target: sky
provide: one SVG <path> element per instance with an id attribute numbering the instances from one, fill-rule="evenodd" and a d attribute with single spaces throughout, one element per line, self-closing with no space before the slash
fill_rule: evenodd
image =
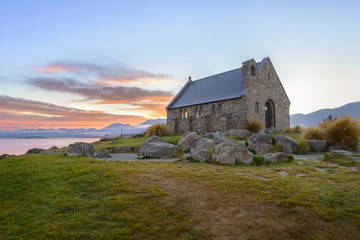
<path id="1" fill-rule="evenodd" d="M 28 128 L 102 128 L 112 123 L 139 124 L 147 119 L 166 118 L 165 107 L 186 82 L 189 76 L 194 80 L 240 67 L 243 61 L 253 58 L 260 62 L 265 56 L 270 58 L 291 101 L 290 113 L 308 113 L 324 108 L 338 107 L 350 102 L 360 101 L 359 93 L 360 85 L 360 1 L 320 1 L 271 1 L 267 0 L 239 1 L 166 1 L 64 0 L 60 1 L 30 0 L 1 0 L 0 8 L 0 130 L 12 130 Z"/>

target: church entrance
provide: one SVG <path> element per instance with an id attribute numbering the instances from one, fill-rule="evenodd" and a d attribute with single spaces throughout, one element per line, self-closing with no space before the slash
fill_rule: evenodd
<path id="1" fill-rule="evenodd" d="M 265 126 L 266 128 L 275 127 L 275 108 L 274 103 L 270 100 L 268 100 L 265 105 Z"/>

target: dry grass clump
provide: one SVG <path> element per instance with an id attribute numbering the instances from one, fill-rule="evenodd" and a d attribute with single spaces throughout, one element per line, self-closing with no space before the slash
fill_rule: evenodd
<path id="1" fill-rule="evenodd" d="M 152 136 L 156 135 L 161 136 L 166 136 L 164 135 L 168 134 L 169 130 L 167 125 L 162 123 L 163 124 L 158 123 L 156 124 L 154 124 L 149 127 L 148 128 L 146 131 L 146 136 Z"/>
<path id="2" fill-rule="evenodd" d="M 262 129 L 264 128 L 263 123 L 257 120 L 247 120 L 245 124 L 245 129 L 252 133 L 257 133 Z"/>
<path id="3" fill-rule="evenodd" d="M 280 145 L 276 144 L 272 146 L 269 150 L 270 153 L 274 153 L 283 152 L 284 149 L 282 145 Z"/>
<path id="4" fill-rule="evenodd" d="M 306 129 L 301 136 L 305 139 L 316 139 L 320 140 L 323 139 L 327 139 L 332 145 L 336 145 L 341 146 L 345 149 L 350 150 L 355 150 L 359 147 L 360 141 L 360 123 L 349 115 L 333 120 L 326 120 L 323 122 L 318 124 L 318 126 Z"/>
<path id="5" fill-rule="evenodd" d="M 305 140 L 303 139 L 301 139 L 298 144 L 298 153 L 301 154 L 305 154 L 308 150 L 309 152 L 309 148 Z"/>
<path id="6" fill-rule="evenodd" d="M 302 132 L 301 137 L 307 140 L 321 140 L 325 139 L 325 137 L 326 133 L 325 133 L 324 129 L 323 129 L 319 127 L 310 127 L 308 128 L 307 128 Z"/>
<path id="7" fill-rule="evenodd" d="M 351 150 L 355 150 L 358 148 L 360 141 L 360 123 L 349 115 L 346 116 L 341 118 L 337 119 L 331 122 L 331 123 L 326 129 L 327 137 L 328 141 L 334 145 L 338 145 L 343 147 L 345 149 Z"/>

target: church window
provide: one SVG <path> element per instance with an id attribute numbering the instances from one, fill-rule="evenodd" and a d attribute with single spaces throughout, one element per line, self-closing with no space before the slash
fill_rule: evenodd
<path id="1" fill-rule="evenodd" d="M 255 67 L 253 66 L 251 66 L 251 75 L 256 75 Z"/>

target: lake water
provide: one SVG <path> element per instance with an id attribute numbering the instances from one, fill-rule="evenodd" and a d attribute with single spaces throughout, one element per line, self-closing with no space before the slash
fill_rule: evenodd
<path id="1" fill-rule="evenodd" d="M 65 147 L 72 143 L 79 142 L 84 142 L 91 143 L 99 140 L 101 138 L 41 138 L 37 139 L 0 139 L 0 155 L 4 154 L 19 155 L 25 154 L 29 149 L 34 148 L 48 149 L 54 146 L 59 147 L 57 148 Z"/>

